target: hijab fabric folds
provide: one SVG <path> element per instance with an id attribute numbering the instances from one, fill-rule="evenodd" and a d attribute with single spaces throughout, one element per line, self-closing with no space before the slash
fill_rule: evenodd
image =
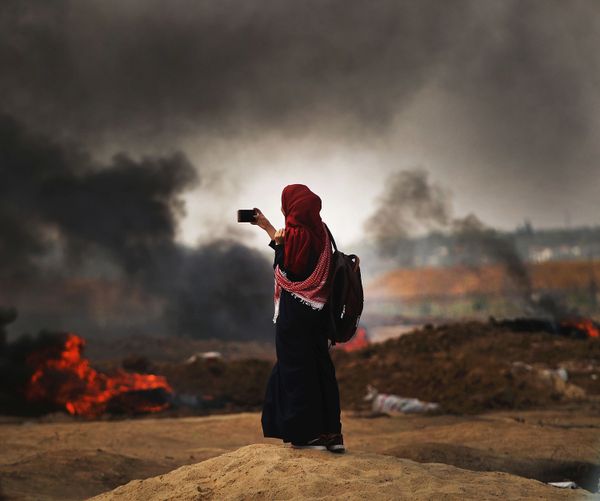
<path id="1" fill-rule="evenodd" d="M 312 253 L 319 256 L 315 268 L 309 277 L 302 281 L 290 281 L 278 265 L 275 269 L 275 289 L 274 298 L 275 306 L 274 323 L 278 317 L 281 288 L 285 289 L 297 298 L 314 309 L 321 310 L 325 305 L 328 298 L 328 281 L 332 252 L 329 236 L 325 226 L 320 216 L 321 204 L 321 199 L 306 186 L 301 184 L 293 184 L 285 187 L 282 193 L 282 206 L 286 222 L 284 244 L 284 267 L 286 271 L 295 274 L 304 274 L 309 263 L 309 259 Z"/>
<path id="2" fill-rule="evenodd" d="M 311 252 L 319 256 L 324 246 L 326 233 L 320 215 L 322 204 L 321 199 L 306 186 L 301 184 L 293 184 L 285 187 L 282 193 L 282 208 L 285 215 L 285 239 L 284 268 L 289 272 L 296 274 L 304 274 Z"/>

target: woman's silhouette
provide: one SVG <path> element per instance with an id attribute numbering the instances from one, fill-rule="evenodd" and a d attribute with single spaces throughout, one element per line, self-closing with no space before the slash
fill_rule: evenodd
<path id="1" fill-rule="evenodd" d="M 303 184 L 293 184 L 285 187 L 282 193 L 282 211 L 285 217 L 285 229 L 276 230 L 259 209 L 253 223 L 264 229 L 271 238 L 270 246 L 275 250 L 274 268 L 275 284 L 276 361 L 268 382 L 261 420 L 264 436 L 279 438 L 297 448 L 308 448 L 344 452 L 341 430 L 339 393 L 334 366 L 330 357 L 326 333 L 328 318 L 329 271 L 332 253 L 328 232 L 320 218 L 321 199 Z"/>

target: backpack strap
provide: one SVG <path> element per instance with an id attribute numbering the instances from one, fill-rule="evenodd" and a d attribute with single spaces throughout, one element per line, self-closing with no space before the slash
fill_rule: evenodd
<path id="1" fill-rule="evenodd" d="M 338 249 L 334 238 L 331 232 L 328 227 L 325 223 L 323 223 L 325 226 L 329 235 L 331 241 L 336 252 L 338 251 Z"/>
<path id="2" fill-rule="evenodd" d="M 328 227 L 325 223 L 323 223 L 325 226 L 330 237 L 330 239 L 336 252 L 338 251 L 338 249 L 334 238 L 331 232 Z M 359 257 L 354 254 L 348 256 L 352 258 L 355 260 L 354 265 L 354 272 L 355 270 L 356 272 L 360 265 L 360 261 Z"/>

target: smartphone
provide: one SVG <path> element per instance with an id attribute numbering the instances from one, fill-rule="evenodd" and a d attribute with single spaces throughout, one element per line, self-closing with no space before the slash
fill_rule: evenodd
<path id="1" fill-rule="evenodd" d="M 237 221 L 240 222 L 245 222 L 249 223 L 250 222 L 254 222 L 256 213 L 254 209 L 241 209 L 237 211 Z"/>

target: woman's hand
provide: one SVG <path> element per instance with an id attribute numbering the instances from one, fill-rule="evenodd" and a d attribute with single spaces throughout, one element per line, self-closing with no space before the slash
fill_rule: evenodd
<path id="1" fill-rule="evenodd" d="M 254 208 L 255 212 L 256 210 L 255 220 L 250 223 L 256 225 L 265 230 L 273 241 L 276 231 L 270 222 L 258 208 Z"/>
<path id="2" fill-rule="evenodd" d="M 280 229 L 275 232 L 273 239 L 278 246 L 284 242 L 285 233 L 285 229 Z"/>

